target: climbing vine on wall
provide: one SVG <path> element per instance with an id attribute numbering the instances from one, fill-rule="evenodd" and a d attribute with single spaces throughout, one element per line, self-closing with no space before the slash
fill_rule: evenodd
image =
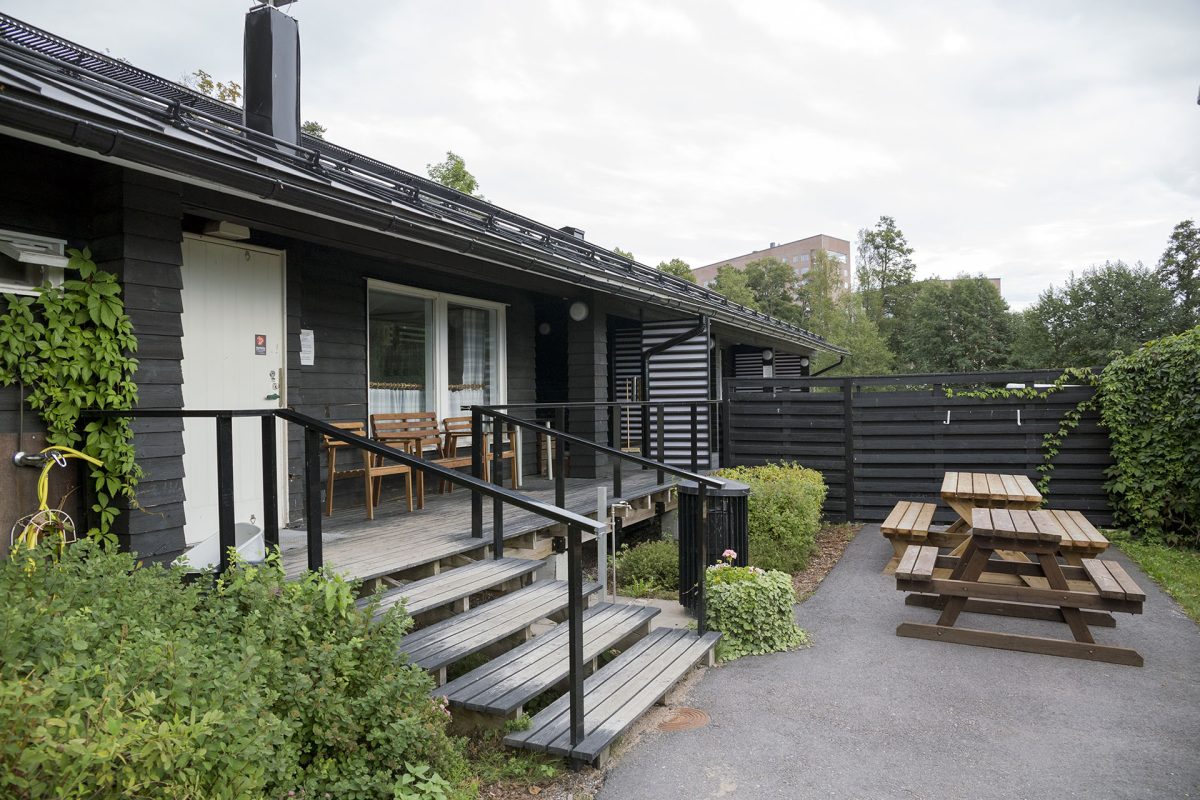
<path id="1" fill-rule="evenodd" d="M 60 287 L 43 286 L 36 296 L 4 295 L 8 311 L 0 316 L 0 385 L 24 384 L 30 408 L 38 412 L 47 430 L 49 443 L 76 447 L 101 460 L 105 466 L 91 469 L 94 503 L 92 508 L 98 524 L 90 533 L 112 541 L 111 525 L 119 513 L 118 498 L 135 503 L 135 489 L 141 472 L 135 460 L 129 421 L 117 418 L 87 421 L 80 435 L 77 426 L 81 409 L 129 410 L 137 404 L 137 388 L 133 378 L 138 362 L 128 354 L 136 352 L 137 343 L 120 294 L 120 286 L 115 275 L 97 268 L 88 249 L 69 251 L 69 269 L 78 272 L 78 277 L 65 280 Z"/>
<path id="2" fill-rule="evenodd" d="M 1066 368 L 1052 384 L 1042 389 L 1028 387 L 1008 389 L 990 388 L 971 390 L 945 389 L 946 397 L 971 397 L 983 399 L 1006 398 L 1015 398 L 1037 400 L 1046 400 L 1049 396 L 1065 387 L 1083 385 L 1098 387 L 1100 382 L 1099 377 L 1089 368 Z M 1053 460 L 1059 453 L 1066 437 L 1078 427 L 1084 413 L 1095 408 L 1099 395 L 1099 390 L 1081 401 L 1063 415 L 1056 430 L 1044 434 L 1042 445 L 1043 461 L 1037 468 L 1041 476 L 1037 485 L 1038 491 L 1044 496 L 1048 495 L 1054 466 Z"/>

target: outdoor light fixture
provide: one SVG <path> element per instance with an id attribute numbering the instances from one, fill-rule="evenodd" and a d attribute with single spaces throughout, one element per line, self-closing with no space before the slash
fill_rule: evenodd
<path id="1" fill-rule="evenodd" d="M 772 350 L 766 349 L 768 350 L 763 350 L 761 355 L 763 363 L 769 363 L 773 361 L 774 355 Z"/>
<path id="2" fill-rule="evenodd" d="M 810 360 L 806 355 L 800 358 L 799 364 L 803 368 L 807 368 L 810 364 Z"/>
<path id="3" fill-rule="evenodd" d="M 537 330 L 539 334 L 544 336 L 549 335 L 551 331 L 551 325 L 547 322 L 543 322 L 538 325 Z"/>
<path id="4" fill-rule="evenodd" d="M 575 301 L 570 306 L 568 312 L 571 319 L 577 322 L 582 322 L 589 316 L 589 308 L 587 304 L 581 301 Z"/>

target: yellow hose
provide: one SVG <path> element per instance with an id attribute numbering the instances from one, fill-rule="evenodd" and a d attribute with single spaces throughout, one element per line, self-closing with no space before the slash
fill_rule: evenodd
<path id="1" fill-rule="evenodd" d="M 51 468 L 60 463 L 52 454 L 57 453 L 68 458 L 79 458 L 97 466 L 104 466 L 102 461 L 67 446 L 53 445 L 43 449 L 41 453 L 50 455 L 42 469 L 37 485 L 39 505 L 38 512 L 48 514 L 51 522 L 55 521 L 55 511 L 49 508 L 48 500 L 49 488 L 49 475 Z M 32 549 L 37 546 L 39 533 L 41 529 L 35 517 L 13 541 L 13 554 L 24 548 Z M 60 525 L 59 529 L 65 546 L 65 527 Z"/>

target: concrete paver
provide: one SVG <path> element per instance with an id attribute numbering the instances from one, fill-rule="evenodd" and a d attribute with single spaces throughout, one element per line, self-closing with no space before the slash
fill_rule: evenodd
<path id="1" fill-rule="evenodd" d="M 802 651 L 741 659 L 707 672 L 686 702 L 709 712 L 713 723 L 695 731 L 649 735 L 615 765 L 599 795 L 600 800 L 731 798 L 1083 798 L 1200 798 L 1200 629 L 1127 558 L 1113 551 L 1148 594 L 1143 616 L 1117 614 L 1117 628 L 1092 628 L 1098 641 L 1133 647 L 1143 654 L 1147 666 L 1139 668 L 896 637 L 895 626 L 902 621 L 934 621 L 936 611 L 906 606 L 891 577 L 879 573 L 891 549 L 871 524 L 859 534 L 815 595 L 797 608 L 797 620 L 810 634 L 815 645 Z M 963 614 L 958 624 L 1066 636 L 1065 624 Z"/>

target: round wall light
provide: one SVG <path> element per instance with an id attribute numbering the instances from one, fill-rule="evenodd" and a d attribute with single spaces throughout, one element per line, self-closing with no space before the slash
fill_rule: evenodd
<path id="1" fill-rule="evenodd" d="M 547 322 L 541 322 L 537 327 L 537 332 L 541 335 L 545 336 L 550 334 L 551 330 L 551 325 Z"/>
<path id="2" fill-rule="evenodd" d="M 763 350 L 761 355 L 763 363 L 768 363 L 773 361 L 774 355 L 772 350 L 766 349 L 768 350 Z"/>
<path id="3" fill-rule="evenodd" d="M 587 304 L 581 301 L 574 301 L 569 307 L 568 312 L 571 319 L 577 322 L 585 321 L 589 314 L 589 308 Z"/>
<path id="4" fill-rule="evenodd" d="M 807 357 L 801 357 L 799 362 L 801 367 L 805 368 L 809 367 L 810 363 L 810 359 Z"/>

